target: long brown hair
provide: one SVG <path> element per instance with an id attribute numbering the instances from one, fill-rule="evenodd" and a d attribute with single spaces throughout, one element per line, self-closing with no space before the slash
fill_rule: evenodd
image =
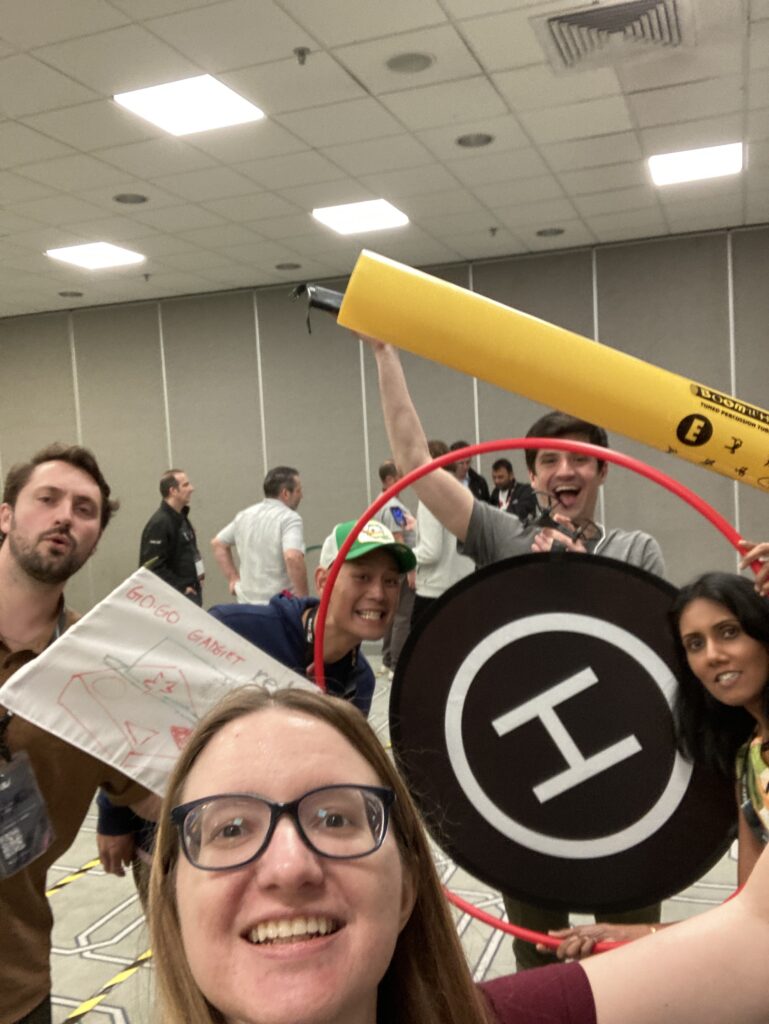
<path id="1" fill-rule="evenodd" d="M 157 991 L 163 1024 L 224 1024 L 225 1018 L 200 992 L 184 955 L 175 896 L 175 867 L 179 854 L 178 834 L 170 821 L 170 810 L 182 801 L 182 790 L 190 770 L 213 736 L 234 719 L 270 708 L 280 708 L 307 715 L 330 724 L 367 760 L 384 784 L 396 791 L 391 823 L 403 865 L 414 881 L 415 906 L 399 937 L 388 969 L 379 987 L 377 1017 L 379 1024 L 486 1024 L 492 1019 L 472 979 L 436 871 L 421 820 L 405 785 L 383 747 L 358 710 L 343 700 L 297 689 L 270 692 L 253 686 L 235 690 L 202 720 L 190 738 L 172 774 L 163 805 L 151 875 L 149 921 L 156 968 Z"/>

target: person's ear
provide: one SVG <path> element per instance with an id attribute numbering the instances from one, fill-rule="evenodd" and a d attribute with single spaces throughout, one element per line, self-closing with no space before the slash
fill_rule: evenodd
<path id="1" fill-rule="evenodd" d="M 322 593 L 328 578 L 329 570 L 320 566 L 318 566 L 315 571 L 314 579 L 316 591 L 319 596 L 323 594 Z"/>
<path id="2" fill-rule="evenodd" d="M 608 472 L 609 466 L 609 462 L 604 462 L 604 463 L 598 475 L 599 482 L 602 484 L 604 483 Z"/>
<path id="3" fill-rule="evenodd" d="M 10 504 L 3 502 L 5 503 L 0 504 L 0 530 L 4 535 L 9 532 L 13 515 L 13 508 Z"/>

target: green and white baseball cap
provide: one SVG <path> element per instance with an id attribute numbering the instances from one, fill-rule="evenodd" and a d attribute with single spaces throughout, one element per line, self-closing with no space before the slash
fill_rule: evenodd
<path id="1" fill-rule="evenodd" d="M 396 561 L 400 572 L 408 572 L 416 567 L 416 560 L 411 549 L 404 544 L 396 542 L 390 530 L 377 520 L 372 519 L 362 528 L 347 554 L 345 561 L 351 561 L 378 550 L 390 551 Z M 329 568 L 335 559 L 343 543 L 347 539 L 357 520 L 350 520 L 336 525 L 324 542 L 320 554 L 319 565 L 323 568 Z"/>

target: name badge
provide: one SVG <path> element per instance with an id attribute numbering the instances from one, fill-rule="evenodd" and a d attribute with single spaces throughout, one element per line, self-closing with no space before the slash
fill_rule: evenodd
<path id="1" fill-rule="evenodd" d="M 55 837 L 48 815 L 47 808 L 38 785 L 32 765 L 26 752 L 22 751 L 13 756 L 10 762 L 0 765 L 0 879 L 7 878 L 24 869 L 48 849 Z"/>
<path id="2" fill-rule="evenodd" d="M 198 579 L 203 579 L 205 575 L 205 567 L 202 558 L 198 557 L 195 562 L 195 568 Z"/>

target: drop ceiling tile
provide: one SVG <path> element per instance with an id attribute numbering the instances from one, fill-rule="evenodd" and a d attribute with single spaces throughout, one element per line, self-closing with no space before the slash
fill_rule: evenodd
<path id="1" fill-rule="evenodd" d="M 232 260 L 249 263 L 272 271 L 278 262 L 300 262 L 298 253 L 287 246 L 270 241 L 255 238 L 252 243 L 225 247 L 222 251 Z"/>
<path id="2" fill-rule="evenodd" d="M 746 158 L 747 167 L 749 171 L 755 168 L 769 168 L 769 141 L 750 143 L 746 148 Z M 0 176 L 0 198 L 2 195 L 2 176 Z"/>
<path id="3" fill-rule="evenodd" d="M 305 256 L 323 259 L 345 258 L 354 261 L 360 250 L 360 244 L 353 238 L 332 233 L 327 227 L 323 227 L 321 231 L 310 234 L 291 237 L 287 244 L 301 257 Z M 259 226 L 260 231 L 264 222 L 260 222 Z"/>
<path id="4" fill-rule="evenodd" d="M 195 202 L 248 194 L 254 192 L 254 183 L 248 178 L 226 167 L 218 166 L 180 174 L 159 177 L 155 180 L 159 186 L 190 201 Z"/>
<path id="5" fill-rule="evenodd" d="M 295 206 L 280 196 L 270 192 L 261 192 L 254 194 L 215 200 L 205 203 L 206 208 L 221 216 L 237 222 L 257 221 L 261 218 L 276 217 L 283 215 L 297 215 L 298 211 Z"/>
<path id="6" fill-rule="evenodd" d="M 624 132 L 548 144 L 541 147 L 543 157 L 554 171 L 559 172 L 599 166 L 610 162 L 621 161 L 641 160 L 643 155 L 637 136 L 632 132 Z"/>
<path id="7" fill-rule="evenodd" d="M 301 46 L 313 47 L 314 39 L 271 0 L 224 0 L 214 5 L 152 19 L 146 22 L 147 29 L 204 69 L 213 73 L 273 60 L 276 54 L 290 54 L 293 48 Z"/>
<path id="8" fill-rule="evenodd" d="M 151 178 L 171 174 L 186 172 L 212 166 L 216 161 L 209 155 L 179 139 L 165 137 L 116 147 L 112 147 L 96 151 L 93 155 L 139 178 L 147 177 Z"/>
<path id="9" fill-rule="evenodd" d="M 77 4 L 69 0 L 4 0 L 2 8 L 2 36 L 21 50 L 27 50 L 37 46 L 120 26 L 126 23 L 126 17 L 104 0 L 78 0 Z"/>
<path id="10" fill-rule="evenodd" d="M 276 240 L 291 238 L 293 243 L 293 238 L 312 234 L 313 238 L 322 235 L 326 240 L 328 235 L 328 228 L 322 226 L 303 211 L 283 216 L 265 218 L 257 221 L 255 228 L 263 237 Z"/>
<path id="11" fill-rule="evenodd" d="M 660 50 L 644 59 L 630 60 L 617 64 L 617 73 L 625 93 L 639 92 L 670 85 L 700 81 L 723 75 L 742 73 L 741 49 L 731 35 L 724 39 L 703 37 L 695 46 L 683 46 L 667 50 Z"/>
<path id="12" fill-rule="evenodd" d="M 699 119 L 681 123 L 677 125 L 666 125 L 643 129 L 639 133 L 645 154 L 650 155 L 735 142 L 743 138 L 743 119 L 740 113 L 713 118 Z"/>
<path id="13" fill-rule="evenodd" d="M 180 235 L 195 244 L 207 248 L 214 248 L 254 242 L 255 234 L 240 224 L 225 223 L 217 226 L 199 228 L 179 232 Z"/>
<path id="14" fill-rule="evenodd" d="M 433 162 L 433 155 L 411 135 L 403 134 L 324 148 L 320 152 L 352 176 L 376 172 L 383 168 L 394 169 L 415 167 Z"/>
<path id="15" fill-rule="evenodd" d="M 2 171 L 0 175 L 0 207 L 12 202 L 21 201 L 43 197 L 51 195 L 52 191 L 49 187 L 40 184 L 17 174 Z M 0 138 L 2 138 L 2 126 L 0 126 Z"/>
<path id="16" fill-rule="evenodd" d="M 749 193 L 746 200 L 746 214 L 749 222 L 765 221 L 769 221 L 769 190 L 761 192 Z"/>
<path id="17" fill-rule="evenodd" d="M 754 71 L 763 68 L 769 67 L 769 21 L 751 22 L 749 45 L 749 70 Z"/>
<path id="18" fill-rule="evenodd" d="M 710 205 L 729 205 L 742 200 L 744 179 L 739 175 L 735 175 L 702 181 L 689 182 L 661 187 L 656 190 L 661 204 L 666 212 L 675 207 L 688 206 L 690 212 L 697 204 Z"/>
<path id="19" fill-rule="evenodd" d="M 753 110 L 748 113 L 747 122 L 747 139 L 751 142 L 762 140 L 769 138 L 769 108 L 765 108 L 760 110 Z M 740 136 L 735 135 L 732 141 L 737 141 Z"/>
<path id="20" fill-rule="evenodd" d="M 283 126 L 313 147 L 326 147 L 348 142 L 397 134 L 402 127 L 374 98 L 366 98 L 280 115 L 277 119 Z"/>
<path id="21" fill-rule="evenodd" d="M 627 103 L 639 127 L 644 128 L 696 119 L 703 110 L 714 116 L 732 113 L 741 109 L 743 102 L 743 78 L 735 76 L 730 78 L 720 78 L 707 81 L 656 89 L 627 96 Z"/>
<path id="22" fill-rule="evenodd" d="M 512 114 L 497 118 L 481 118 L 455 125 L 447 125 L 422 131 L 416 133 L 417 139 L 439 158 L 445 160 L 465 158 L 469 159 L 478 157 L 478 150 L 459 146 L 455 140 L 462 135 L 473 133 L 484 133 L 493 135 L 493 142 L 482 151 L 489 154 L 529 146 L 530 140 L 522 129 L 518 120 Z"/>
<path id="23" fill-rule="evenodd" d="M 470 234 L 490 233 L 492 228 L 499 233 L 494 216 L 485 211 L 480 214 L 474 210 L 467 212 L 447 212 L 437 216 L 418 218 L 418 226 L 437 238 L 444 239 L 452 236 Z"/>
<path id="24" fill-rule="evenodd" d="M 361 180 L 374 195 L 383 197 L 393 201 L 403 197 L 450 190 L 457 187 L 457 179 L 442 165 L 435 163 L 424 167 L 386 171 L 376 174 L 362 176 Z"/>
<path id="25" fill-rule="evenodd" d="M 425 236 L 408 238 L 402 236 L 398 237 L 394 232 L 380 232 L 359 236 L 361 246 L 409 266 L 417 268 L 438 264 L 445 264 L 455 262 L 459 256 L 450 246 Z M 380 237 L 386 235 L 391 237 Z"/>
<path id="26" fill-rule="evenodd" d="M 78 103 L 93 99 L 95 95 L 92 91 L 27 54 L 19 54 L 0 60 L 0 95 L 2 99 L 2 110 L 8 116 L 15 117 L 31 114 L 72 103 Z"/>
<path id="27" fill-rule="evenodd" d="M 70 230 L 53 226 L 55 227 L 40 227 L 34 230 L 17 233 L 12 238 L 13 243 L 24 249 L 33 251 L 34 256 L 28 259 L 28 264 L 33 270 L 49 269 L 50 259 L 43 254 L 47 249 L 77 244 L 82 240 L 78 234 Z"/>
<path id="28" fill-rule="evenodd" d="M 482 185 L 472 190 L 481 201 L 492 208 L 542 200 L 563 198 L 563 190 L 558 181 L 551 176 L 542 176 L 533 178 Z"/>
<path id="29" fill-rule="evenodd" d="M 523 253 L 527 250 L 525 245 L 511 232 L 504 228 L 500 228 L 495 235 L 491 235 L 487 229 L 444 235 L 441 239 L 463 259 L 478 260 L 490 259 Z"/>
<path id="30" fill-rule="evenodd" d="M 174 233 L 197 227 L 208 227 L 223 224 L 222 218 L 213 212 L 198 206 L 188 205 L 173 206 L 160 209 L 143 209 L 133 214 L 136 220 L 164 232 Z"/>
<path id="31" fill-rule="evenodd" d="M 764 108 L 769 106 L 769 68 L 753 72 L 748 78 L 748 109 Z"/>
<path id="32" fill-rule="evenodd" d="M 529 20 L 533 17 L 565 6 L 561 3 L 556 5 L 551 4 L 539 5 L 536 10 L 531 7 L 463 20 L 460 29 L 487 72 L 493 72 L 542 63 L 547 58 Z"/>
<path id="33" fill-rule="evenodd" d="M 573 198 L 573 204 L 582 216 L 589 217 L 595 214 L 644 209 L 651 207 L 657 207 L 658 199 L 657 190 L 650 186 L 640 186 L 591 195 L 577 197 Z"/>
<path id="34" fill-rule="evenodd" d="M 7 168 L 56 157 L 73 152 L 70 148 L 18 123 L 6 121 L 0 123 L 0 167 Z"/>
<path id="35" fill-rule="evenodd" d="M 146 235 L 135 240 L 135 246 L 149 257 L 158 258 L 163 258 L 169 254 L 195 251 L 195 246 L 187 240 L 168 234 L 156 234 L 152 235 Z"/>
<path id="36" fill-rule="evenodd" d="M 561 173 L 558 178 L 568 195 L 587 194 L 648 184 L 649 179 L 645 163 L 638 161 L 630 163 L 621 163 Z"/>
<path id="37" fill-rule="evenodd" d="M 110 184 L 120 181 L 125 176 L 108 163 L 89 155 L 77 154 L 70 156 L 64 156 L 34 164 L 28 164 L 23 167 L 23 172 L 26 176 L 56 188 L 73 191 Z"/>
<path id="38" fill-rule="evenodd" d="M 316 207 L 330 206 L 371 200 L 379 197 L 378 193 L 351 179 L 344 178 L 338 180 L 298 186 L 291 188 L 279 190 L 279 194 L 289 202 L 309 212 Z"/>
<path id="39" fill-rule="evenodd" d="M 187 137 L 191 147 L 227 163 L 238 163 L 253 159 L 259 159 L 299 152 L 308 149 L 307 144 L 273 121 L 266 119 L 257 122 L 194 134 Z"/>
<path id="40" fill-rule="evenodd" d="M 57 225 L 70 224 L 77 221 L 92 220 L 98 217 L 101 213 L 98 207 L 70 195 L 58 194 L 49 197 L 15 204 L 14 209 L 22 216 L 47 224 Z"/>
<path id="41" fill-rule="evenodd" d="M 418 131 L 447 124 L 458 124 L 472 119 L 495 117 L 506 112 L 504 103 L 484 76 L 470 78 L 391 93 L 381 97 L 381 102 L 411 130 Z"/>
<path id="42" fill-rule="evenodd" d="M 522 239 L 531 251 L 541 251 L 556 250 L 594 245 L 596 239 L 594 235 L 581 220 L 565 222 L 558 225 L 564 229 L 564 234 L 556 237 L 539 237 L 535 231 L 522 235 Z"/>
<path id="43" fill-rule="evenodd" d="M 298 153 L 250 161 L 236 165 L 235 169 L 266 189 L 276 189 L 333 180 L 344 176 L 344 171 L 319 153 L 309 150 Z"/>
<path id="44" fill-rule="evenodd" d="M 668 210 L 666 214 L 672 232 L 687 232 L 713 230 L 740 226 L 745 223 L 742 203 L 735 202 L 728 206 L 708 206 L 704 209 L 698 208 L 688 211 Z"/>
<path id="45" fill-rule="evenodd" d="M 627 131 L 633 128 L 624 98 L 620 97 L 607 98 L 580 102 L 533 112 L 526 112 L 519 115 L 520 121 L 528 130 L 533 139 L 539 143 L 545 143 L 596 135 Z"/>
<path id="46" fill-rule="evenodd" d="M 294 57 L 255 66 L 246 67 L 220 75 L 220 79 L 236 92 L 262 109 L 268 116 L 365 97 L 366 92 L 329 54 L 317 51 L 311 53 L 302 67 Z"/>
<path id="47" fill-rule="evenodd" d="M 225 268 L 219 268 L 213 267 L 207 271 L 200 271 L 201 275 L 213 286 L 232 288 L 237 287 L 249 288 L 272 284 L 278 279 L 276 274 L 267 272 L 258 267 L 236 266 Z"/>
<path id="48" fill-rule="evenodd" d="M 444 192 L 429 193 L 411 196 L 404 200 L 404 212 L 418 221 L 426 217 L 437 217 L 447 212 L 471 212 L 488 217 L 488 211 L 478 199 L 467 190 L 455 188 Z"/>
<path id="49" fill-rule="evenodd" d="M 485 184 L 550 174 L 548 168 L 538 151 L 531 147 L 498 153 L 481 151 L 482 155 L 472 158 L 447 161 L 446 166 L 456 178 L 471 188 Z"/>
<path id="50" fill-rule="evenodd" d="M 443 0 L 444 7 L 452 17 L 459 19 L 473 18 L 485 14 L 496 13 L 513 9 L 531 6 L 532 0 Z"/>
<path id="51" fill-rule="evenodd" d="M 191 10 L 195 8 L 218 2 L 218 0 L 110 0 L 112 6 L 122 11 L 133 19 L 140 20 L 185 10 Z"/>
<path id="52" fill-rule="evenodd" d="M 514 233 L 518 233 L 531 226 L 537 228 L 562 226 L 562 224 L 577 219 L 577 213 L 573 204 L 568 199 L 555 199 L 530 203 L 518 204 L 499 208 L 494 211 L 498 222 L 512 229 Z"/>
<path id="53" fill-rule="evenodd" d="M 102 94 L 109 95 L 189 77 L 200 73 L 200 68 L 139 25 L 129 25 L 124 27 L 36 49 L 33 55 Z"/>
<path id="54" fill-rule="evenodd" d="M 26 117 L 22 120 L 30 127 L 82 151 L 88 151 L 131 143 L 148 138 L 165 137 L 164 133 L 147 122 L 132 115 L 110 100 L 100 100 L 93 102 L 79 104 Z"/>
<path id="55" fill-rule="evenodd" d="M 0 209 L 0 235 L 5 236 L 24 231 L 38 230 L 40 227 L 40 220 L 43 218 L 32 219 L 27 215 L 23 215 L 18 206 L 14 207 L 16 212 L 4 209 Z M 3 242 L 8 241 L 4 237 Z"/>
<path id="56" fill-rule="evenodd" d="M 586 218 L 586 223 L 599 242 L 603 243 L 638 238 L 660 236 L 668 234 L 668 228 L 661 213 L 653 209 L 606 214 L 599 214 Z"/>
<path id="57" fill-rule="evenodd" d="M 619 95 L 621 88 L 615 72 L 607 68 L 583 70 L 578 73 L 557 75 L 549 65 L 542 64 L 493 74 L 491 78 L 514 111 L 529 110 L 562 105 L 586 100 Z"/>
<path id="58" fill-rule="evenodd" d="M 454 27 L 448 24 L 359 43 L 335 49 L 334 55 L 375 95 L 457 79 L 467 78 L 480 74 L 481 68 Z M 434 58 L 432 65 L 418 73 L 404 73 L 391 70 L 386 62 L 395 55 L 404 53 L 424 53 Z"/>
<path id="59" fill-rule="evenodd" d="M 147 238 L 147 234 L 151 229 L 144 224 L 134 221 L 128 217 L 115 216 L 100 219 L 74 222 L 68 226 L 86 239 L 109 241 L 118 244 L 122 242 L 131 242 L 130 248 L 147 255 L 144 251 L 139 240 Z"/>
<path id="60" fill-rule="evenodd" d="M 180 206 L 179 197 L 163 190 L 151 183 L 124 175 L 117 183 L 92 189 L 78 190 L 77 195 L 82 199 L 120 216 L 133 216 L 142 210 L 157 209 L 166 206 Z M 132 193 L 147 196 L 147 202 L 143 204 L 123 204 L 115 202 L 114 195 Z"/>
<path id="61" fill-rule="evenodd" d="M 297 22 L 328 46 L 337 46 L 391 34 L 395 25 L 400 33 L 424 27 L 446 23 L 446 16 L 436 0 L 388 0 L 387 4 L 378 0 L 357 0 L 353 5 L 340 3 L 336 0 L 282 0 L 282 6 Z"/>
<path id="62" fill-rule="evenodd" d="M 227 256 L 222 253 L 209 250 L 194 250 L 192 251 L 166 255 L 163 259 L 163 264 L 173 269 L 187 271 L 205 271 L 217 267 L 234 267 L 233 261 Z"/>

